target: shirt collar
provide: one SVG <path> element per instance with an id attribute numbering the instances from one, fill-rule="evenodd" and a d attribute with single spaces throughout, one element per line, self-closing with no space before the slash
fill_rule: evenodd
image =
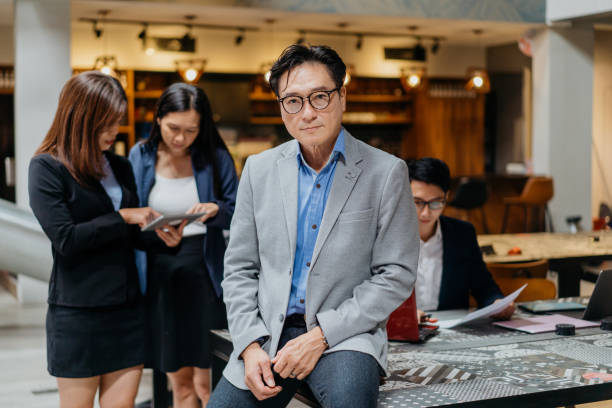
<path id="1" fill-rule="evenodd" d="M 442 236 L 441 225 L 439 218 L 436 222 L 436 229 L 434 235 L 426 242 L 424 242 L 421 238 L 420 241 L 421 245 L 429 244 L 435 242 L 439 242 L 442 240 Z"/>
<path id="2" fill-rule="evenodd" d="M 337 138 L 333 149 L 329 159 L 327 163 L 328 163 L 337 158 L 341 156 L 345 158 L 345 145 L 344 128 L 341 128 Z M 309 167 L 305 161 L 302 154 L 300 144 L 296 140 L 297 146 L 297 150 L 296 157 L 298 161 L 298 164 L 301 163 Z"/>

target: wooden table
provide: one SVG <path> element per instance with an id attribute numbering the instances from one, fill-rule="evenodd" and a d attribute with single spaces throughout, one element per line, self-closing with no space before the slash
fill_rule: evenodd
<path id="1" fill-rule="evenodd" d="M 549 261 L 550 269 L 558 273 L 558 289 L 559 297 L 578 296 L 580 289 L 580 280 L 583 276 L 581 265 L 585 263 L 601 262 L 612 258 L 612 231 L 597 231 L 593 232 L 582 232 L 577 234 L 561 233 L 536 233 L 502 234 L 478 235 L 479 246 L 492 245 L 496 255 L 482 255 L 486 263 L 500 263 L 523 262 L 544 259 Z M 508 250 L 514 247 L 519 247 L 523 253 L 517 255 L 508 255 Z"/>
<path id="2" fill-rule="evenodd" d="M 415 408 L 436 406 L 474 408 L 554 407 L 612 399 L 612 332 L 595 328 L 579 329 L 574 337 L 557 336 L 553 333 L 527 334 L 498 328 L 485 321 L 470 326 L 443 330 L 439 335 L 420 345 L 396 342 L 389 342 L 389 370 L 391 374 L 380 387 L 378 406 L 386 408 L 399 407 Z M 219 377 L 233 347 L 227 331 L 212 331 L 213 360 L 212 365 L 214 385 Z M 433 313 L 437 318 L 450 319 L 459 317 L 468 311 L 449 311 Z M 299 398 L 311 406 L 318 406 L 302 394 Z M 586 303 L 585 298 L 565 299 Z"/>

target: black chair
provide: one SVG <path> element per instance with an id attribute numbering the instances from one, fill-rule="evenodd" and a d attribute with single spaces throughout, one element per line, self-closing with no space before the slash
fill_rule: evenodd
<path id="1" fill-rule="evenodd" d="M 456 208 L 465 210 L 467 214 L 471 210 L 476 209 L 480 209 L 484 232 L 489 233 L 484 210 L 484 205 L 488 198 L 488 189 L 485 180 L 477 178 L 461 177 L 452 200 L 448 205 Z"/>

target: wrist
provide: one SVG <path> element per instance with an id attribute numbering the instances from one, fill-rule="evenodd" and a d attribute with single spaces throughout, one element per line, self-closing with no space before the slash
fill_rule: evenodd
<path id="1" fill-rule="evenodd" d="M 243 351 L 240 356 L 243 360 L 253 351 L 257 349 L 261 349 L 261 347 L 258 341 L 256 340 L 248 345 Z"/>
<path id="2" fill-rule="evenodd" d="M 329 348 L 329 345 L 325 336 L 320 326 L 317 326 L 317 332 L 319 339 L 318 341 L 320 341 L 323 348 L 325 350 Z"/>

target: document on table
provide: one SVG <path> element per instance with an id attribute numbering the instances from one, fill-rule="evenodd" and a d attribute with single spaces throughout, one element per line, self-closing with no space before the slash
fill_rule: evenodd
<path id="1" fill-rule="evenodd" d="M 598 322 L 593 322 L 557 314 L 550 315 L 540 316 L 520 319 L 514 319 L 503 322 L 493 322 L 494 325 L 510 329 L 526 332 L 531 334 L 555 331 L 557 324 L 571 324 L 575 326 L 575 328 L 596 327 L 601 324 Z"/>
<path id="2" fill-rule="evenodd" d="M 461 319 L 457 319 L 442 321 L 438 323 L 440 328 L 450 328 L 454 327 L 479 319 L 495 315 L 503 310 L 518 297 L 527 284 L 525 284 L 514 292 L 504 298 L 485 307 L 470 313 Z"/>

